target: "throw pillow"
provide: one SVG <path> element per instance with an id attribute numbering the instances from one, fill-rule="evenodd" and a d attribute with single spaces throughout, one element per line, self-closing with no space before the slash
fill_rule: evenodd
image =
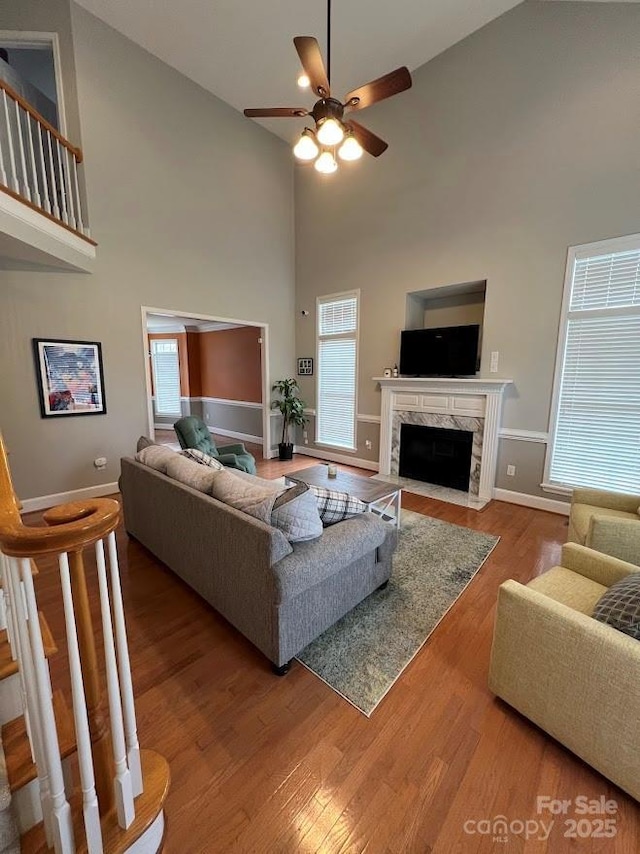
<path id="1" fill-rule="evenodd" d="M 271 524 L 281 530 L 290 542 L 301 542 L 314 539 L 322 535 L 323 528 L 314 494 L 309 489 L 306 484 L 300 483 L 288 489 L 276 498 L 271 515 Z"/>
<path id="2" fill-rule="evenodd" d="M 210 493 L 214 477 L 219 473 L 218 471 L 202 465 L 175 452 L 173 459 L 168 461 L 166 472 L 167 476 L 200 492 L 206 493 Z"/>
<path id="3" fill-rule="evenodd" d="M 593 617 L 640 641 L 640 571 L 630 575 L 612 585 L 596 604 Z"/>
<path id="4" fill-rule="evenodd" d="M 158 444 L 146 436 L 140 436 L 137 443 L 136 451 L 138 453 L 148 447 Z"/>
<path id="5" fill-rule="evenodd" d="M 315 496 L 320 517 L 324 526 L 329 526 L 367 511 L 367 505 L 362 501 L 346 493 L 322 487 L 311 485 L 310 490 Z"/>
<path id="6" fill-rule="evenodd" d="M 265 486 L 236 476 L 235 472 L 225 469 L 221 471 L 212 472 L 213 478 L 210 494 L 216 499 L 256 518 L 265 523 L 270 524 L 272 509 L 278 495 L 281 490 L 271 485 Z"/>
<path id="7" fill-rule="evenodd" d="M 139 462 L 156 470 L 164 474 L 167 474 L 167 465 L 170 460 L 178 456 L 176 452 L 165 446 L 159 445 L 150 445 L 136 454 L 135 459 Z"/>
<path id="8" fill-rule="evenodd" d="M 197 463 L 211 468 L 217 470 L 222 470 L 224 467 L 222 463 L 216 458 L 198 449 L 189 448 L 179 452 L 179 454 Z"/>

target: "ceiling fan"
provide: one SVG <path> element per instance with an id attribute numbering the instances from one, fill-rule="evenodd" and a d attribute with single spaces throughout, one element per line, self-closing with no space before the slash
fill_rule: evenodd
<path id="1" fill-rule="evenodd" d="M 327 0 L 327 65 L 326 70 L 317 39 L 310 36 L 296 36 L 293 41 L 304 71 L 298 79 L 298 84 L 304 88 L 310 86 L 319 98 L 311 110 L 300 107 L 282 107 L 244 110 L 244 115 L 251 118 L 303 118 L 309 116 L 314 120 L 315 128 L 305 127 L 293 150 L 298 159 L 309 162 L 313 161 L 317 171 L 326 174 L 334 173 L 338 167 L 336 153 L 341 160 L 350 161 L 359 159 L 364 151 L 375 157 L 379 156 L 389 147 L 387 143 L 365 127 L 349 117 L 345 118 L 345 112 L 357 111 L 409 89 L 413 83 L 407 67 L 401 67 L 348 93 L 344 102 L 331 96 L 330 85 L 331 53 L 331 0 Z"/>

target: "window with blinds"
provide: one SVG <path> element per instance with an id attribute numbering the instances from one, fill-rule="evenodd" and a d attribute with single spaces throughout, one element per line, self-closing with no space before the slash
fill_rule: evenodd
<path id="1" fill-rule="evenodd" d="M 348 293 L 319 298 L 317 304 L 317 389 L 316 412 L 316 443 L 347 450 L 356 450 L 356 413 L 358 326 L 358 293 Z"/>
<path id="2" fill-rule="evenodd" d="M 552 487 L 588 486 L 622 492 L 640 492 L 640 235 L 580 248 L 570 255 L 564 311 L 558 352 L 559 370 L 554 391 L 554 418 L 546 481 Z"/>
<path id="3" fill-rule="evenodd" d="M 181 416 L 179 356 L 177 339 L 154 339 L 151 343 L 151 353 L 155 403 L 155 414 L 159 416 Z"/>

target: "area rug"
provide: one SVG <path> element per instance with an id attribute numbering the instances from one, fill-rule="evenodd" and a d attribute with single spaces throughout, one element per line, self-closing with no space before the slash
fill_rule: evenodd
<path id="1" fill-rule="evenodd" d="M 398 547 L 394 555 L 392 575 L 387 588 L 371 595 L 304 649 L 297 659 L 367 716 L 371 714 L 481 567 L 500 538 L 409 511 L 403 510 Z"/>

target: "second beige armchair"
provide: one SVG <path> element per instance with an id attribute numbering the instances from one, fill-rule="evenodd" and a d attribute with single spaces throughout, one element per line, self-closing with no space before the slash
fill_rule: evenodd
<path id="1" fill-rule="evenodd" d="M 568 540 L 640 566 L 640 495 L 624 494 L 595 489 L 577 488 L 573 491 L 569 524 Z"/>

